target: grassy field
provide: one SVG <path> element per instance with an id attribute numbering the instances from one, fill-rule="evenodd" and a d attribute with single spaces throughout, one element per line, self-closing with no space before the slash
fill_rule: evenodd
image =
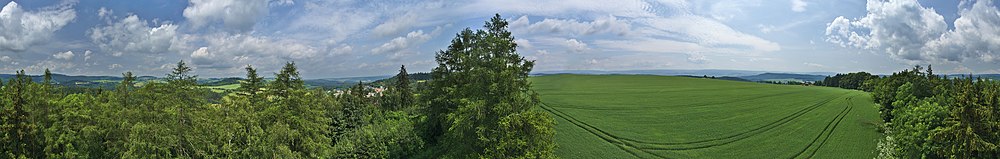
<path id="1" fill-rule="evenodd" d="M 202 86 L 203 88 L 207 88 L 214 92 L 219 93 L 225 92 L 227 90 L 234 90 L 239 88 L 240 86 L 240 84 L 229 84 L 229 85 L 211 86 Z"/>
<path id="2" fill-rule="evenodd" d="M 557 123 L 556 141 L 559 145 L 556 154 L 564 158 L 873 158 L 877 139 L 882 136 L 875 128 L 880 123 L 876 108 L 868 94 L 864 92 L 824 87 L 768 84 L 682 77 L 631 75 L 551 75 L 531 78 L 534 88 L 540 95 L 544 110 L 553 113 Z"/>

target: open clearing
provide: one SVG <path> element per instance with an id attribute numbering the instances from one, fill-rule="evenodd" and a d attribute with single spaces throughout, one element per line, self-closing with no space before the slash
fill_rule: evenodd
<path id="1" fill-rule="evenodd" d="M 876 108 L 867 92 L 826 87 L 768 84 L 682 77 L 635 75 L 550 75 L 532 78 L 534 90 L 538 92 L 543 103 L 543 109 L 553 114 L 557 122 L 557 155 L 564 158 L 872 158 L 880 135 L 875 126 L 880 123 Z"/>

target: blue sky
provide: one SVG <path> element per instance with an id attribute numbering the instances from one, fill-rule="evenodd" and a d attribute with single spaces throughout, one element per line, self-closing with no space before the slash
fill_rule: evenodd
<path id="1" fill-rule="evenodd" d="M 347 77 L 394 74 L 401 65 L 406 65 L 410 72 L 427 72 L 434 66 L 434 52 L 445 48 L 458 31 L 467 27 L 480 28 L 484 21 L 497 12 L 507 19 L 520 47 L 518 53 L 536 62 L 535 70 L 727 69 L 803 72 L 862 72 L 889 73 L 921 64 L 933 64 L 937 73 L 1000 73 L 1000 17 L 996 3 L 989 1 L 970 1 L 854 0 L 848 1 L 792 0 L 725 0 L 713 1 L 651 0 L 587 0 L 565 1 L 499 0 L 443 1 L 428 0 L 404 1 L 221 0 L 67 1 L 45 0 L 15 1 L 3 0 L 0 13 L 0 74 L 22 69 L 34 74 L 48 68 L 57 73 L 77 75 L 117 75 L 128 70 L 143 75 L 163 76 L 179 60 L 189 61 L 201 77 L 243 76 L 243 67 L 249 64 L 264 72 L 276 72 L 285 61 L 295 61 L 305 78 Z"/>

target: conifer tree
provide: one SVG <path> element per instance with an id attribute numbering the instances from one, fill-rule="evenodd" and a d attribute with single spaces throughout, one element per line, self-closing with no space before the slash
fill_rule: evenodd
<path id="1" fill-rule="evenodd" d="M 406 70 L 405 65 L 402 65 L 399 72 L 396 76 L 394 87 L 396 102 L 396 107 L 397 109 L 411 106 L 413 103 L 413 99 L 412 90 L 410 86 L 410 81 Z"/>
<path id="2" fill-rule="evenodd" d="M 484 24 L 485 30 L 474 31 L 465 29 L 455 37 L 447 50 L 438 52 L 436 59 L 439 65 L 432 70 L 432 89 L 429 95 L 431 99 L 430 114 L 431 130 L 444 132 L 445 144 L 455 146 L 446 153 L 447 156 L 465 158 L 554 158 L 554 119 L 546 113 L 538 112 L 534 108 L 539 106 L 537 94 L 530 90 L 528 75 L 534 65 L 534 61 L 526 60 L 517 53 L 514 38 L 507 29 L 508 22 L 498 14 Z M 431 132 L 431 136 L 438 135 Z"/>
<path id="3" fill-rule="evenodd" d="M 251 98 L 255 98 L 257 94 L 257 93 L 263 85 L 263 79 L 257 73 L 256 69 L 255 69 L 250 65 L 248 65 L 244 68 L 247 72 L 246 78 L 242 81 L 240 81 L 240 88 L 239 88 L 241 95 L 247 96 Z"/>
<path id="4" fill-rule="evenodd" d="M 52 75 L 49 69 L 46 68 L 44 72 L 43 84 L 47 86 L 51 84 L 52 84 L 52 77 L 51 77 Z"/>

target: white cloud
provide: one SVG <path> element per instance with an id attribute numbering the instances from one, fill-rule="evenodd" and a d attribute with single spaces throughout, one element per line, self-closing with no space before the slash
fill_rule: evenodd
<path id="1" fill-rule="evenodd" d="M 339 46 L 332 49 L 331 48 L 330 55 L 330 56 L 334 56 L 343 55 L 349 54 L 353 52 L 353 47 L 349 45 L 343 44 Z"/>
<path id="2" fill-rule="evenodd" d="M 190 56 L 192 60 L 192 63 L 198 65 L 208 65 L 212 64 L 217 61 L 213 59 L 215 56 L 209 52 L 207 47 L 200 47 L 200 48 L 193 52 L 192 52 Z"/>
<path id="3" fill-rule="evenodd" d="M 577 40 L 578 39 L 568 39 L 564 41 L 564 46 L 570 51 L 574 53 L 579 53 L 584 52 L 590 49 L 587 44 Z"/>
<path id="4" fill-rule="evenodd" d="M 237 56 L 248 56 L 256 58 L 268 57 L 271 58 L 279 58 L 287 60 L 303 60 L 314 57 L 319 53 L 322 49 L 307 44 L 307 42 L 298 40 L 277 38 L 264 36 L 257 36 L 242 34 L 213 34 L 200 37 L 198 38 L 207 43 L 210 52 L 216 55 Z M 273 61 L 281 61 L 279 60 L 272 60 Z"/>
<path id="5" fill-rule="evenodd" d="M 113 15 L 113 11 L 104 7 L 101 7 L 98 11 L 98 16 L 101 17 L 106 17 L 111 15 L 112 13 Z"/>
<path id="6" fill-rule="evenodd" d="M 470 3 L 458 10 L 448 10 L 448 12 L 454 12 L 459 15 L 477 15 L 490 14 L 498 12 L 503 13 L 518 13 L 542 16 L 551 16 L 555 17 L 562 16 L 577 16 L 582 14 L 599 15 L 608 15 L 608 14 L 625 17 L 652 17 L 657 15 L 649 11 L 655 9 L 649 2 L 638 0 L 579 0 L 569 3 L 562 1 L 546 1 L 524 0 L 484 0 Z M 514 4 L 533 4 L 531 5 L 512 5 Z M 674 8 L 664 8 L 664 10 L 669 10 Z"/>
<path id="7" fill-rule="evenodd" d="M 398 37 L 393 39 L 386 43 L 382 44 L 382 45 L 371 50 L 373 55 L 374 54 L 378 55 L 383 54 L 391 54 L 394 58 L 402 55 L 403 51 L 409 48 L 423 43 L 430 39 L 431 35 L 426 34 L 421 30 L 417 30 L 409 33 L 405 36 Z M 434 32 L 438 32 L 440 28 L 431 33 L 436 34 Z"/>
<path id="8" fill-rule="evenodd" d="M 1000 49 L 1000 32 L 998 26 L 1000 19 L 997 8 L 992 5 L 992 1 L 976 1 L 972 7 L 963 9 L 959 13 L 959 18 L 954 21 L 954 30 L 948 30 L 948 26 L 941 15 L 931 8 L 921 6 L 917 1 L 908 0 L 876 1 L 872 0 L 867 3 L 868 14 L 860 19 L 850 20 L 843 17 L 838 17 L 828 24 L 826 29 L 827 41 L 846 47 L 852 47 L 885 52 L 895 58 L 912 61 L 943 61 L 960 62 L 970 58 L 985 61 L 993 61 L 1000 57 L 995 50 Z"/>
<path id="9" fill-rule="evenodd" d="M 806 62 L 802 64 L 812 67 L 825 68 L 826 68 L 826 66 L 821 64 Z"/>
<path id="10" fill-rule="evenodd" d="M 86 50 L 84 53 L 84 59 L 85 61 L 89 61 L 89 60 L 91 57 L 92 51 L 90 50 Z"/>
<path id="11" fill-rule="evenodd" d="M 792 5 L 791 6 L 791 10 L 797 12 L 802 12 L 806 11 L 806 6 L 807 8 L 808 3 L 803 0 L 791 0 Z"/>
<path id="12" fill-rule="evenodd" d="M 693 54 L 688 54 L 688 56 L 687 61 L 691 63 L 700 64 L 704 64 L 709 62 L 709 61 L 704 55 L 695 53 L 691 53 Z"/>
<path id="13" fill-rule="evenodd" d="M 189 6 L 183 10 L 183 16 L 195 27 L 200 27 L 215 23 L 221 23 L 227 28 L 242 31 L 249 31 L 260 19 L 268 14 L 268 0 L 191 0 Z M 277 4 L 290 3 L 292 1 L 278 1 Z"/>
<path id="14" fill-rule="evenodd" d="M 519 39 L 515 39 L 515 42 L 519 48 L 517 49 L 533 49 L 534 47 L 530 40 L 525 39 L 521 38 Z"/>
<path id="15" fill-rule="evenodd" d="M 72 51 L 64 51 L 66 52 L 62 52 L 54 54 L 52 56 L 58 59 L 69 60 L 71 60 L 73 58 L 74 54 Z"/>
<path id="16" fill-rule="evenodd" d="M 51 37 L 53 33 L 66 25 L 76 17 L 76 13 L 72 10 L 71 6 L 63 6 L 56 9 L 44 9 L 36 11 L 25 11 L 15 2 L 11 1 L 4 6 L 0 12 L 0 49 L 15 51 L 23 51 L 27 49 L 32 45 L 47 41 Z"/>
<path id="17" fill-rule="evenodd" d="M 938 39 L 928 42 L 925 47 L 925 54 L 932 57 L 943 59 L 949 61 L 962 61 L 967 58 L 971 58 L 989 62 L 993 62 L 1000 58 L 1000 26 L 1000 11 L 989 1 L 978 1 L 968 9 L 964 9 L 959 13 L 960 17 L 955 20 L 954 25 L 955 29 L 945 33 Z"/>
<path id="18" fill-rule="evenodd" d="M 751 35 L 737 31 L 726 25 L 714 20 L 709 19 L 704 17 L 688 15 L 679 15 L 662 18 L 649 18 L 642 21 L 649 26 L 642 31 L 642 34 L 647 34 L 674 37 L 683 41 L 688 41 L 700 45 L 713 48 L 723 48 L 727 46 L 736 46 L 748 48 L 751 52 L 768 52 L 777 51 L 781 49 L 779 44 Z"/>
<path id="19" fill-rule="evenodd" d="M 90 29 L 90 37 L 92 41 L 105 51 L 109 52 L 114 56 L 120 56 L 126 52 L 149 53 L 161 53 L 176 49 L 174 44 L 177 39 L 177 26 L 172 24 L 166 23 L 156 27 L 149 26 L 146 21 L 140 19 L 135 15 L 131 15 L 119 21 L 102 27 L 97 27 Z"/>
<path id="20" fill-rule="evenodd" d="M 383 23 L 378 25 L 372 29 L 372 32 L 379 36 L 386 36 L 395 34 L 403 30 L 413 26 L 419 22 L 417 17 L 418 13 L 409 12 L 400 16 L 395 17 L 388 20 Z"/>
<path id="21" fill-rule="evenodd" d="M 623 36 L 630 32 L 630 22 L 616 18 L 617 17 L 609 15 L 607 16 L 601 16 L 590 22 L 580 22 L 576 20 L 568 19 L 545 19 L 539 22 L 531 23 L 527 16 L 522 16 L 509 24 L 512 31 L 524 34 L 541 33 L 545 33 L 564 34 L 572 36 L 576 36 L 591 35 L 601 33 Z"/>
<path id="22" fill-rule="evenodd" d="M 57 61 L 45 60 L 43 61 L 37 62 L 29 66 L 28 66 L 24 69 L 25 71 L 34 72 L 40 72 L 46 69 L 50 69 L 54 71 L 68 72 L 66 70 L 76 68 L 74 63 Z"/>

